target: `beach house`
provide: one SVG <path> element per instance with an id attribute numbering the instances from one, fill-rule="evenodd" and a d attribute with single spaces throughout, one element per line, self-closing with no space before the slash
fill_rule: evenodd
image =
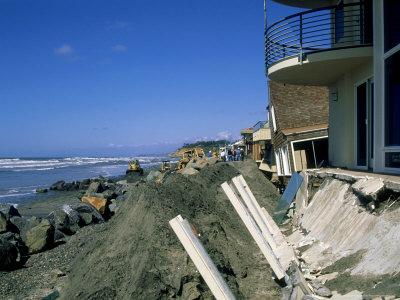
<path id="1" fill-rule="evenodd" d="M 328 160 L 328 144 L 329 96 L 328 87 L 295 85 L 291 84 L 274 82 L 270 80 L 268 83 L 269 97 L 269 117 L 270 129 L 277 172 L 277 176 L 290 176 L 293 172 L 300 171 L 304 169 L 316 168 L 327 164 Z"/>
<path id="2" fill-rule="evenodd" d="M 268 120 L 264 121 L 260 121 L 256 123 L 253 127 L 253 150 L 252 157 L 258 164 L 260 169 L 264 171 L 272 173 L 276 172 L 275 160 L 273 156 L 273 149 L 271 139 L 271 134 L 269 122 Z"/>
<path id="3" fill-rule="evenodd" d="M 329 165 L 351 169 L 370 170 L 374 172 L 400 173 L 400 1 L 392 0 L 366 0 L 362 1 L 340 0 L 272 0 L 275 2 L 304 9 L 302 12 L 292 15 L 272 24 L 267 24 L 265 33 L 266 51 L 266 73 L 270 80 L 283 84 L 319 86 L 327 86 L 329 90 Z M 289 155 L 288 151 L 283 148 L 282 155 Z"/>

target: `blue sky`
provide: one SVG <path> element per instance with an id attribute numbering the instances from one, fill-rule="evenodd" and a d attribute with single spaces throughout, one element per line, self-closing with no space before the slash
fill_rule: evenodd
<path id="1" fill-rule="evenodd" d="M 169 152 L 186 142 L 239 137 L 241 129 L 254 125 L 257 121 L 266 119 L 267 91 L 264 64 L 264 21 L 262 0 L 170 0 L 78 1 L 0 0 L 0 157 L 89 155 L 94 156 Z M 268 1 L 268 23 L 298 11 Z"/>

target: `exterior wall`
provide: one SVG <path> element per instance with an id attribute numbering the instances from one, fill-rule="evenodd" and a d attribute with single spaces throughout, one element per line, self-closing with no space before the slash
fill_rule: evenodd
<path id="1" fill-rule="evenodd" d="M 329 87 L 331 94 L 333 92 L 337 92 L 337 101 L 330 100 L 329 107 L 330 112 L 329 117 L 329 165 L 337 167 L 356 168 L 356 152 L 357 148 L 356 145 L 357 141 L 356 130 L 356 102 L 355 89 L 357 84 L 366 79 L 373 77 L 373 67 L 372 60 L 368 63 L 350 73 L 344 74 L 342 78 L 337 82 Z"/>
<path id="2" fill-rule="evenodd" d="M 285 135 L 282 131 L 284 130 L 324 124 L 328 123 L 329 117 L 329 91 L 327 87 L 294 85 L 277 83 L 269 80 L 269 96 L 270 106 L 273 107 L 276 127 L 272 126 L 273 120 L 270 116 L 271 137 L 273 142 L 274 156 L 276 151 L 286 145 L 287 147 L 287 154 L 290 171 L 291 174 L 295 169 L 293 158 L 293 150 L 290 141 L 297 140 L 309 139 L 317 137 L 327 136 L 327 130 L 321 130 L 301 133 L 297 133 Z"/>

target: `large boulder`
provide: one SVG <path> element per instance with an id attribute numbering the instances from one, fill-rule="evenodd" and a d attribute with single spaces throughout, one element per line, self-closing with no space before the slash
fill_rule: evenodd
<path id="1" fill-rule="evenodd" d="M 51 184 L 50 190 L 64 191 L 65 189 L 66 184 L 65 181 L 61 180 L 59 181 L 58 181 L 52 185 Z"/>
<path id="2" fill-rule="evenodd" d="M 146 179 L 147 182 L 155 181 L 161 173 L 160 171 L 155 170 L 151 170 Z"/>
<path id="3" fill-rule="evenodd" d="M 80 183 L 75 181 L 76 182 L 67 183 L 65 184 L 64 189 L 64 190 L 69 191 L 75 191 L 79 189 Z"/>
<path id="4" fill-rule="evenodd" d="M 17 227 L 11 222 L 10 223 L 10 219 L 9 215 L 7 215 L 0 211 L 0 233 L 6 232 L 11 231 L 9 232 L 19 233 L 19 231 Z"/>
<path id="5" fill-rule="evenodd" d="M 182 169 L 176 172 L 179 173 L 185 176 L 195 175 L 195 174 L 199 173 L 199 171 L 193 168 L 191 168 L 185 167 L 187 168 Z"/>
<path id="6" fill-rule="evenodd" d="M 90 204 L 94 207 L 103 215 L 105 215 L 107 211 L 107 199 L 103 198 L 89 197 L 82 197 L 82 202 L 85 202 Z"/>
<path id="7" fill-rule="evenodd" d="M 13 216 L 22 216 L 19 213 L 17 208 L 10 204 L 7 204 L 3 203 L 1 204 L 0 205 L 0 212 L 1 212 L 9 219 Z"/>
<path id="8" fill-rule="evenodd" d="M 114 192 L 113 190 L 106 190 L 102 192 L 103 196 L 104 199 L 105 197 L 108 201 L 112 199 L 115 199 L 117 196 Z"/>
<path id="9" fill-rule="evenodd" d="M 29 254 L 40 252 L 50 247 L 50 246 L 54 241 L 54 232 L 55 230 L 48 219 L 43 219 L 40 224 L 36 226 L 29 230 L 26 234 L 26 245 L 28 249 Z"/>
<path id="10" fill-rule="evenodd" d="M 87 190 L 89 188 L 91 181 L 90 179 L 85 179 L 81 181 L 79 185 L 79 189 L 82 190 Z"/>
<path id="11" fill-rule="evenodd" d="M 86 192 L 86 195 L 89 195 L 91 193 L 101 193 L 103 191 L 102 186 L 100 182 L 94 181 L 96 182 L 92 182 L 89 186 L 89 187 Z"/>
<path id="12" fill-rule="evenodd" d="M 94 223 L 95 224 L 104 222 L 104 218 L 103 217 L 95 207 L 90 204 L 85 202 L 81 202 L 81 203 L 75 205 L 71 207 L 71 210 L 77 214 L 79 218 L 79 224 L 81 227 L 87 225 Z"/>
<path id="13" fill-rule="evenodd" d="M 8 271 L 13 270 L 20 267 L 25 263 L 26 259 L 26 248 L 24 244 L 17 234 L 11 233 L 9 232 L 4 234 L 0 234 L 0 270 Z"/>
<path id="14" fill-rule="evenodd" d="M 32 228 L 38 225 L 39 225 L 40 221 L 35 217 L 34 216 L 29 219 L 23 217 L 14 216 L 10 218 L 10 222 L 12 223 L 14 227 L 16 227 L 19 234 L 21 238 L 25 243 L 26 240 L 26 233 Z"/>
<path id="15" fill-rule="evenodd" d="M 2 233 L 8 231 L 8 227 L 9 225 L 8 221 L 9 222 L 4 214 L 0 211 L 0 233 Z"/>
<path id="16" fill-rule="evenodd" d="M 78 222 L 75 222 L 73 218 L 70 218 L 68 214 L 63 210 L 58 210 L 52 211 L 47 218 L 57 231 L 58 230 L 69 235 L 73 234 L 77 232 L 79 228 Z"/>

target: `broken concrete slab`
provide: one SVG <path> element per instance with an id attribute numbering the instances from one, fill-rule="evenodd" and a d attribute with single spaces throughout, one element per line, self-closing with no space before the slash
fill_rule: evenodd
<path id="1" fill-rule="evenodd" d="M 362 197 L 371 201 L 374 201 L 378 200 L 379 195 L 384 191 L 385 187 L 385 186 L 384 182 L 382 178 L 362 178 L 364 179 L 360 179 L 351 186 L 354 192 Z"/>
<path id="2" fill-rule="evenodd" d="M 344 295 L 342 295 L 335 291 L 332 291 L 332 297 L 329 299 L 334 300 L 362 300 L 363 298 L 362 294 L 361 292 L 357 290 L 354 290 Z"/>
<path id="3" fill-rule="evenodd" d="M 397 182 L 389 180 L 384 180 L 385 187 L 388 189 L 393 191 L 397 193 L 400 193 L 400 182 Z"/>

